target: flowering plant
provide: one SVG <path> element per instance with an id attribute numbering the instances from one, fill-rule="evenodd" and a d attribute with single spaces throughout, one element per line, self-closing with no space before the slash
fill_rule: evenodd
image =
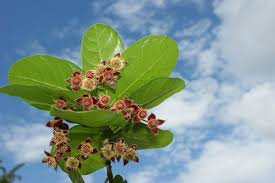
<path id="1" fill-rule="evenodd" d="M 53 130 L 53 137 L 49 140 L 52 147 L 51 152 L 45 151 L 45 156 L 42 161 L 57 170 L 59 167 L 68 174 L 73 182 L 84 182 L 81 176 L 92 173 L 106 166 L 107 170 L 107 180 L 111 183 L 125 182 L 120 175 L 113 178 L 111 164 L 121 160 L 125 166 L 130 162 L 141 162 L 136 151 L 144 149 L 165 147 L 174 139 L 171 131 L 158 129 L 166 121 L 159 118 L 149 110 L 185 87 L 184 81 L 178 78 L 170 78 L 169 76 L 177 62 L 178 51 L 176 42 L 165 36 L 145 36 L 125 50 L 119 35 L 109 26 L 102 24 L 94 24 L 84 32 L 81 48 L 81 60 L 82 68 L 67 60 L 47 55 L 34 55 L 23 58 L 14 64 L 11 68 L 8 76 L 9 84 L 0 88 L 0 92 L 19 97 L 30 105 L 49 112 L 54 118 L 45 125 Z M 66 123 L 72 123 L 77 125 L 70 125 Z"/>

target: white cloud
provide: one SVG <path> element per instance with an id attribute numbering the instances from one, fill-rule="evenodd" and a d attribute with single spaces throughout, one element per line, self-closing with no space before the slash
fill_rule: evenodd
<path id="1" fill-rule="evenodd" d="M 194 80 L 191 82 L 187 82 L 187 88 L 178 94 L 165 101 L 160 105 L 154 109 L 159 117 L 168 120 L 163 126 L 168 128 L 172 128 L 177 131 L 178 130 L 182 130 L 183 126 L 184 127 L 195 125 L 194 126 L 202 125 L 208 117 L 207 113 L 209 109 L 211 104 L 215 99 L 214 94 L 218 87 L 217 81 L 212 78 L 204 78 L 206 79 Z"/>
<path id="2" fill-rule="evenodd" d="M 255 81 L 270 80 L 274 80 L 275 72 L 275 60 L 274 62 L 275 54 L 275 39 L 274 35 L 275 29 L 274 15 L 275 1 L 273 0 L 267 0 L 263 2 L 259 0 L 233 0 L 229 1 L 217 1 L 214 7 L 216 15 L 220 18 L 222 22 L 218 29 L 217 37 L 217 45 L 221 52 L 221 56 L 225 59 L 226 63 L 223 67 L 227 71 L 246 81 L 251 81 L 253 84 Z"/>
<path id="3" fill-rule="evenodd" d="M 224 105 L 221 111 L 220 115 L 223 120 L 230 123 L 244 123 L 251 128 L 256 132 L 263 137 L 270 138 L 275 138 L 275 115 L 274 111 L 275 107 L 275 86 L 269 83 L 264 83 L 266 84 L 259 85 L 252 89 L 244 93 L 239 97 L 231 101 L 226 105 Z"/>
<path id="4" fill-rule="evenodd" d="M 148 167 L 147 167 L 141 171 L 137 172 L 134 173 L 129 175 L 129 177 L 128 182 L 143 183 L 147 183 L 156 182 L 154 181 L 155 179 L 158 175 L 159 174 L 158 169 L 157 170 L 154 166 L 150 166 Z"/>
<path id="5" fill-rule="evenodd" d="M 275 160 L 273 157 L 275 152 L 274 143 L 264 142 L 254 142 L 245 143 L 237 141 L 222 142 L 220 141 L 212 141 L 207 143 L 203 152 L 201 156 L 196 160 L 191 161 L 188 165 L 186 172 L 180 174 L 180 175 L 176 181 L 174 179 L 172 182 L 204 183 L 242 183 L 246 182 L 255 183 L 265 182 L 266 183 L 270 183 L 274 182 L 275 176 L 274 172 L 275 166 Z"/>
<path id="6" fill-rule="evenodd" d="M 176 37 L 181 38 L 195 37 L 199 37 L 205 35 L 210 28 L 212 24 L 211 20 L 205 18 L 205 19 L 200 20 L 187 27 L 185 26 L 182 27 L 181 30 L 177 31 L 175 34 Z"/>
<path id="7" fill-rule="evenodd" d="M 129 32 L 137 32 L 143 34 L 167 34 L 172 28 L 175 23 L 175 19 L 167 15 L 163 17 L 159 12 L 168 11 L 166 7 L 175 6 L 183 6 L 193 4 L 200 8 L 204 5 L 204 0 L 186 0 L 182 1 L 174 0 L 170 1 L 164 0 L 141 0 L 137 1 L 133 0 L 119 0 L 110 2 L 102 1 L 101 3 L 95 2 L 92 3 L 92 8 L 93 12 L 96 16 L 101 17 L 98 19 L 110 24 L 120 30 L 124 30 L 126 26 L 128 31 Z"/>
<path id="8" fill-rule="evenodd" d="M 44 150 L 48 150 L 49 148 L 49 142 L 51 137 L 51 133 L 50 130 L 43 125 L 39 124 L 29 123 L 30 124 L 19 126 L 20 125 L 15 126 L 15 125 L 8 128 L 0 135 L 1 141 L 1 143 L 4 148 L 8 153 L 9 154 L 13 156 L 17 162 L 40 162 L 42 158 L 44 155 Z"/>

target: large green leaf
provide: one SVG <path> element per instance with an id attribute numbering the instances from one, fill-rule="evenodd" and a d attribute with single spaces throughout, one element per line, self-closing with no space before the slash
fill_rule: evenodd
<path id="1" fill-rule="evenodd" d="M 126 125 L 127 123 L 124 118 L 122 114 L 114 112 L 112 112 L 109 110 L 98 110 L 82 111 L 78 112 L 66 110 L 57 109 L 56 107 L 52 107 L 51 111 L 51 115 L 54 116 L 58 116 L 64 119 L 73 123 L 77 123 L 83 125 L 91 127 L 115 126 L 122 127 Z"/>
<path id="2" fill-rule="evenodd" d="M 81 54 L 83 69 L 85 70 L 93 68 L 96 65 L 101 61 L 111 59 L 116 53 L 121 52 L 124 50 L 123 44 L 119 36 L 115 30 L 111 27 L 104 24 L 99 24 L 99 23 L 93 25 L 84 32 L 82 40 L 81 50 Z"/>
<path id="3" fill-rule="evenodd" d="M 159 104 L 169 97 L 178 92 L 182 90 L 185 86 L 185 85 L 184 81 L 178 78 L 158 78 L 156 79 L 151 81 L 146 84 L 134 92 L 130 97 L 130 98 L 143 107 L 148 109 L 158 105 Z"/>
<path id="4" fill-rule="evenodd" d="M 11 84 L 0 88 L 0 92 L 8 94 L 14 96 L 20 97 L 26 101 L 27 103 L 34 104 L 35 107 L 37 107 L 44 110 L 50 110 L 51 105 L 53 104 L 55 100 L 62 96 L 64 98 L 68 101 L 72 101 L 77 98 L 81 96 L 84 92 L 75 92 L 64 90 L 49 88 L 44 86 L 34 85 L 29 85 Z M 36 104 L 41 104 L 39 105 L 35 105 Z"/>
<path id="5" fill-rule="evenodd" d="M 132 124 L 127 128 L 123 130 L 120 134 L 120 136 L 124 138 L 128 145 L 129 144 L 136 144 L 139 150 L 140 149 L 144 149 L 159 148 L 164 147 L 168 145 L 172 142 L 173 138 L 173 134 L 170 131 L 166 130 L 161 130 L 160 128 L 158 135 L 153 135 L 145 123 L 138 123 L 136 124 Z"/>
<path id="6" fill-rule="evenodd" d="M 70 90 L 67 88 L 68 84 L 65 80 L 69 78 L 74 71 L 82 71 L 79 67 L 72 63 L 66 60 L 46 55 L 31 55 L 33 56 L 26 57 L 20 60 L 13 65 L 10 69 L 8 79 L 11 84 L 34 85 L 40 85 L 55 89 L 64 90 Z"/>
<path id="7" fill-rule="evenodd" d="M 149 81 L 159 77 L 165 77 L 169 76 L 177 62 L 178 52 L 177 45 L 175 41 L 165 36 L 147 36 L 136 42 L 123 52 L 122 57 L 124 60 L 128 62 L 128 66 L 122 70 L 120 79 L 117 82 L 116 90 L 114 91 L 115 99 L 122 98 L 126 96 L 130 96 L 133 92 L 145 84 Z"/>
<path id="8" fill-rule="evenodd" d="M 69 136 L 70 142 L 69 142 L 72 149 L 72 153 L 67 153 L 66 156 L 78 156 L 80 153 L 78 149 L 77 148 L 78 145 L 82 143 L 85 139 L 90 138 L 92 139 L 92 146 L 98 148 L 98 150 L 103 146 L 102 144 L 104 139 L 104 135 L 102 131 L 98 128 L 90 128 L 78 125 L 73 127 L 69 130 Z M 99 153 L 95 154 L 90 155 L 88 159 L 84 161 L 82 161 L 82 166 L 80 170 L 81 175 L 82 174 L 89 174 L 104 167 L 106 161 L 100 157 Z M 64 162 L 63 159 L 60 163 L 61 168 L 65 171 L 67 170 L 64 167 Z"/>

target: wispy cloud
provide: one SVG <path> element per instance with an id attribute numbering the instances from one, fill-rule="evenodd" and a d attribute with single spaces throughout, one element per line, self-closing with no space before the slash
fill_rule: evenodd
<path id="1" fill-rule="evenodd" d="M 0 136 L 2 145 L 7 152 L 6 153 L 11 156 L 18 162 L 40 162 L 43 156 L 43 151 L 49 149 L 49 141 L 51 137 L 51 134 L 49 130 L 44 125 L 32 123 L 27 123 L 24 125 L 14 125 L 5 130 Z"/>

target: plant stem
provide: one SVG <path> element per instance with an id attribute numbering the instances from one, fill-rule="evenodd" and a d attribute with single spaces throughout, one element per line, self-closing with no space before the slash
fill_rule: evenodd
<path id="1" fill-rule="evenodd" d="M 78 171 L 72 171 L 68 172 L 68 174 L 72 182 L 73 183 L 85 183 L 81 175 Z"/>
<path id="2" fill-rule="evenodd" d="M 112 170 L 111 162 L 109 161 L 107 161 L 106 164 L 107 172 L 107 176 L 109 183 L 114 183 L 113 175 Z"/>

